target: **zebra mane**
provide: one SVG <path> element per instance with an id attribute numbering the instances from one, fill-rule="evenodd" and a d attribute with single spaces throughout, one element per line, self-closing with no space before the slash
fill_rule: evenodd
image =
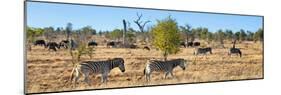
<path id="1" fill-rule="evenodd" d="M 112 69 L 119 66 L 120 64 L 124 64 L 124 59 L 122 58 L 114 58 L 106 61 L 109 61 L 111 63 L 111 67 L 110 68 Z"/>
<path id="2" fill-rule="evenodd" d="M 178 66 L 180 64 L 185 60 L 181 58 L 177 59 L 169 60 L 169 64 L 170 62 L 173 66 L 174 67 Z"/>

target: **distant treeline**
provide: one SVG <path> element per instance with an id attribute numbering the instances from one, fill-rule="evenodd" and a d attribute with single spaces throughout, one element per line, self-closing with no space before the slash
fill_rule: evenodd
<path id="1" fill-rule="evenodd" d="M 181 38 L 182 41 L 193 41 L 196 39 L 208 41 L 216 41 L 227 40 L 231 40 L 235 39 L 239 41 L 263 41 L 263 28 L 260 28 L 256 31 L 252 31 L 244 30 L 242 29 L 238 31 L 233 31 L 228 29 L 222 30 L 224 29 L 220 29 L 217 31 L 209 31 L 209 29 L 205 27 L 195 27 L 193 28 L 189 25 L 187 24 L 183 26 L 178 26 L 178 29 L 181 34 L 180 38 Z M 68 31 L 67 30 L 68 27 L 62 28 L 64 27 L 53 28 L 55 27 L 36 28 L 27 26 L 27 38 L 32 38 L 36 37 L 43 36 L 47 39 L 52 39 L 54 36 L 59 35 L 65 35 L 68 39 L 67 34 L 73 34 L 82 32 L 86 32 L 90 35 L 104 36 L 109 39 L 114 40 L 121 40 L 123 36 L 124 31 L 123 30 L 125 29 L 116 29 L 109 31 L 98 31 L 98 32 L 90 26 L 86 26 L 80 29 Z M 151 38 L 151 32 L 152 26 L 148 26 L 147 29 L 142 32 L 138 29 L 134 29 L 130 27 L 127 29 L 126 33 L 126 37 L 127 41 L 131 42 L 135 42 L 137 38 L 139 38 L 145 36 L 145 39 L 148 40 Z M 71 25 L 73 24 L 69 23 L 67 23 Z M 71 33 L 66 33 L 69 32 Z"/>
<path id="2" fill-rule="evenodd" d="M 205 27 L 192 27 L 187 24 L 183 26 L 179 26 L 176 20 L 169 16 L 165 19 L 157 20 L 157 24 L 150 26 L 145 26 L 145 24 L 151 22 L 146 20 L 144 24 L 141 20 L 142 15 L 137 15 L 138 19 L 134 21 L 139 27 L 139 29 L 135 29 L 131 27 L 129 22 L 123 19 L 123 24 L 124 28 L 109 30 L 111 31 L 101 31 L 97 32 L 95 29 L 90 26 L 86 26 L 80 29 L 72 30 L 72 23 L 67 23 L 65 28 L 61 27 L 55 28 L 54 27 L 36 28 L 27 26 L 27 43 L 31 43 L 40 37 L 48 41 L 48 42 L 56 40 L 70 40 L 74 39 L 79 45 L 81 51 L 85 50 L 86 43 L 92 40 L 92 35 L 100 36 L 105 37 L 107 42 L 110 40 L 119 41 L 123 41 L 123 47 L 125 47 L 129 44 L 135 44 L 135 43 L 139 44 L 148 45 L 150 44 L 156 48 L 162 51 L 165 61 L 168 55 L 177 53 L 179 51 L 180 43 L 185 42 L 192 42 L 196 40 L 209 42 L 215 41 L 220 43 L 221 47 L 224 47 L 224 41 L 255 41 L 253 42 L 259 41 L 263 41 L 263 26 L 256 31 L 250 31 L 242 29 L 238 31 L 233 31 L 229 29 L 220 29 L 216 31 L 209 31 L 209 29 Z"/>

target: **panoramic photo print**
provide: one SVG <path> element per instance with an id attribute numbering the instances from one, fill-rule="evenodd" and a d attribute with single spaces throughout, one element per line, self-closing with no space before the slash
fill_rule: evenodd
<path id="1" fill-rule="evenodd" d="M 263 40 L 263 16 L 229 14 L 200 12 L 152 9 L 108 6 L 79 4 L 58 3 L 31 1 L 26 1 L 25 6 L 25 93 L 39 93 L 69 91 L 74 91 L 104 89 L 113 88 L 140 87 L 160 85 L 213 82 L 256 79 L 263 79 Z"/>

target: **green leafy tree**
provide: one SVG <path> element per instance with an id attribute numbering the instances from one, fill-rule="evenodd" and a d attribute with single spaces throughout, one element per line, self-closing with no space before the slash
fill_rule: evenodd
<path id="1" fill-rule="evenodd" d="M 27 41 L 30 42 L 34 42 L 35 41 L 35 37 L 37 37 L 43 35 L 44 31 L 43 29 L 39 28 L 27 27 L 27 36 L 26 34 L 27 38 Z"/>
<path id="2" fill-rule="evenodd" d="M 27 32 L 26 30 L 27 34 L 26 32 L 27 43 L 26 43 L 28 48 L 29 48 L 30 51 L 31 49 L 31 43 L 33 43 L 34 42 L 36 37 L 43 35 L 44 31 L 43 29 L 39 28 L 27 27 Z"/>
<path id="3" fill-rule="evenodd" d="M 234 36 L 235 41 L 236 40 L 240 40 L 240 38 L 239 38 L 241 34 L 239 31 L 235 33 Z"/>
<path id="4" fill-rule="evenodd" d="M 202 28 L 202 30 L 200 32 L 200 39 L 206 40 L 207 39 L 208 29 L 209 28 Z"/>
<path id="5" fill-rule="evenodd" d="M 207 32 L 207 41 L 208 43 L 214 39 L 214 34 L 211 32 Z"/>
<path id="6" fill-rule="evenodd" d="M 220 29 L 215 33 L 216 37 L 216 40 L 219 41 L 220 45 L 220 47 L 224 48 L 224 43 L 225 35 L 225 31 L 224 33 L 222 29 Z"/>
<path id="7" fill-rule="evenodd" d="M 115 40 L 119 39 L 118 40 L 122 38 L 123 36 L 123 31 L 119 29 L 115 29 L 111 32 L 110 33 L 110 38 Z"/>
<path id="8" fill-rule="evenodd" d="M 184 25 L 186 26 L 181 26 L 179 27 L 181 32 L 185 35 L 185 40 L 188 41 L 189 41 L 189 39 L 192 33 L 191 28 L 192 27 L 188 24 Z"/>
<path id="9" fill-rule="evenodd" d="M 234 35 L 232 31 L 233 30 L 226 29 L 225 31 L 226 39 L 231 40 L 232 40 Z"/>
<path id="10" fill-rule="evenodd" d="M 254 33 L 254 40 L 257 41 L 263 41 L 263 28 L 259 28 L 261 29 L 258 29 L 258 31 Z"/>
<path id="11" fill-rule="evenodd" d="M 163 55 L 165 61 L 167 60 L 167 56 L 170 54 L 176 54 L 179 50 L 180 38 L 180 34 L 177 23 L 175 19 L 172 19 L 170 16 L 165 19 L 161 20 L 157 20 L 157 25 L 152 28 L 153 44 L 156 47 L 160 50 L 162 51 L 162 55 Z"/>
<path id="12" fill-rule="evenodd" d="M 239 37 L 240 41 L 244 41 L 245 40 L 247 35 L 245 31 L 242 29 L 241 28 Z"/>
<path id="13" fill-rule="evenodd" d="M 253 41 L 254 35 L 254 33 L 250 31 L 247 31 L 247 39 L 245 40 L 249 41 Z"/>

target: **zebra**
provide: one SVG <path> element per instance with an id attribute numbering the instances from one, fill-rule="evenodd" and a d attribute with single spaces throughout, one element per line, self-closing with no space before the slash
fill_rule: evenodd
<path id="1" fill-rule="evenodd" d="M 239 53 L 240 57 L 242 57 L 242 53 L 240 49 L 238 48 L 230 48 L 230 50 L 228 54 L 229 55 L 233 54 L 237 54 L 238 55 Z"/>
<path id="2" fill-rule="evenodd" d="M 84 82 L 86 82 L 89 86 L 90 84 L 89 79 L 89 75 L 90 73 L 95 74 L 101 74 L 101 81 L 102 83 L 106 83 L 107 81 L 108 75 L 113 68 L 119 67 L 119 68 L 124 74 L 125 70 L 124 59 L 122 58 L 113 58 L 115 59 L 111 59 L 104 61 L 84 61 L 74 67 L 71 73 L 71 77 L 70 79 L 72 82 L 74 77 L 74 86 L 76 87 L 76 84 L 79 78 L 81 73 L 84 77 Z M 74 73 L 74 76 L 73 75 Z"/>
<path id="3" fill-rule="evenodd" d="M 172 72 L 174 68 L 178 66 L 182 68 L 184 71 L 187 63 L 187 61 L 186 60 L 179 58 L 181 59 L 175 59 L 167 61 L 152 60 L 148 60 L 147 64 L 144 70 L 144 74 L 146 79 L 146 81 L 150 81 L 151 73 L 154 71 L 159 71 L 157 72 L 161 71 L 165 73 L 165 74 L 164 78 L 166 79 L 169 73 L 170 74 L 172 75 L 170 76 L 174 77 L 174 76 Z"/>
<path id="4" fill-rule="evenodd" d="M 232 49 L 231 47 L 228 54 L 228 55 L 235 54 L 239 55 L 237 54 L 239 54 L 241 59 L 242 55 L 242 53 L 240 49 L 235 47 L 236 41 L 237 40 L 234 40 L 233 45 Z"/>
<path id="5" fill-rule="evenodd" d="M 210 47 L 206 47 L 208 48 L 198 48 L 195 52 L 194 50 L 194 55 L 202 54 L 206 54 L 208 51 L 211 55 L 212 53 L 212 48 Z"/>

